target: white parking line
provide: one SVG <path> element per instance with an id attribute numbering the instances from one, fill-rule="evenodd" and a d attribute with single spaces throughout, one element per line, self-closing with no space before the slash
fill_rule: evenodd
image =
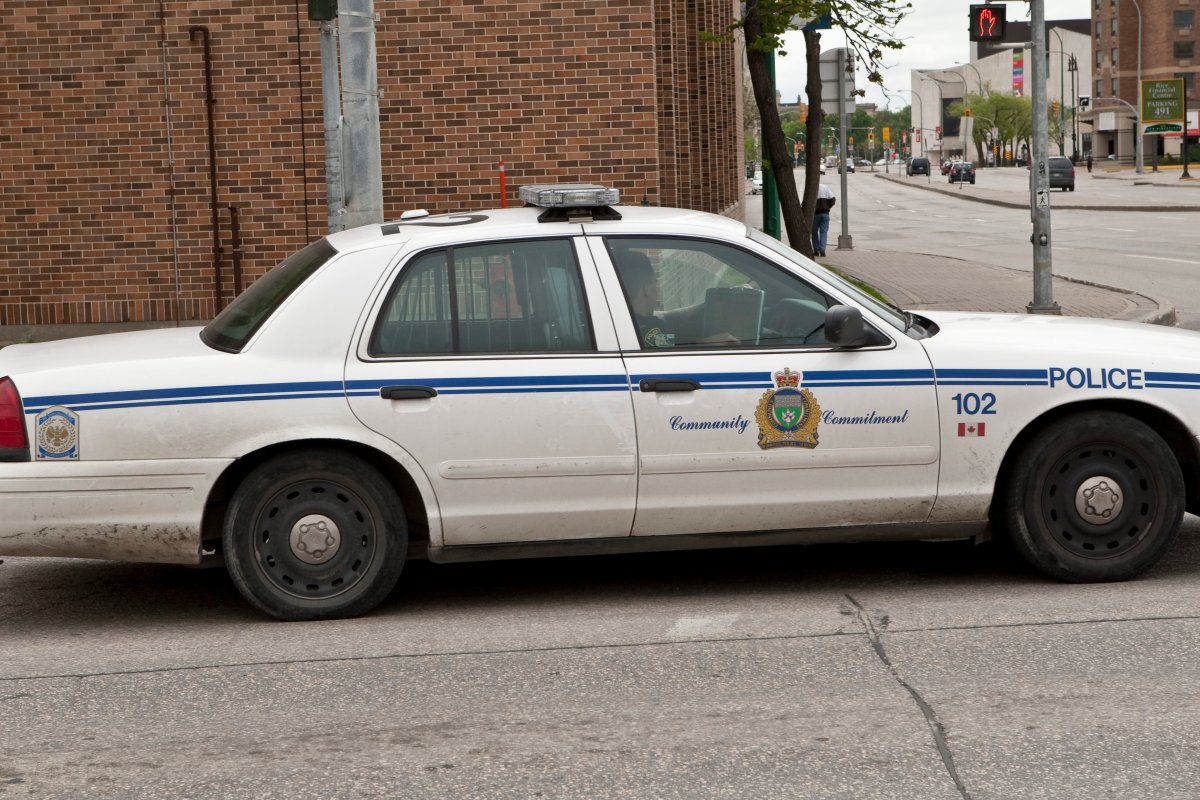
<path id="1" fill-rule="evenodd" d="M 1107 230 L 1136 233 L 1139 232 L 1135 229 L 1130 229 L 1114 227 L 1108 227 Z"/>
<path id="2" fill-rule="evenodd" d="M 1200 265 L 1200 261 L 1180 259 L 1164 257 L 1159 257 L 1137 254 L 1121 254 L 1127 257 L 1170 262 L 1196 265 Z"/>
<path id="3" fill-rule="evenodd" d="M 726 633 L 732 629 L 739 615 L 735 613 L 720 613 L 709 616 L 686 616 L 678 618 L 669 630 L 667 635 L 672 638 L 690 638 L 698 636 L 708 636 Z"/>

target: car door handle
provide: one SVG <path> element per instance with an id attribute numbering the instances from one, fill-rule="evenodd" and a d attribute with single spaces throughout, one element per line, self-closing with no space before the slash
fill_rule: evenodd
<path id="1" fill-rule="evenodd" d="M 639 387 L 642 392 L 683 392 L 699 390 L 702 385 L 698 382 L 690 379 L 673 378 L 669 379 L 644 379 L 640 381 Z"/>
<path id="2" fill-rule="evenodd" d="M 437 396 L 437 391 L 433 387 L 421 386 L 385 386 L 380 389 L 380 396 L 385 399 L 394 400 L 417 399 L 427 399 Z"/>

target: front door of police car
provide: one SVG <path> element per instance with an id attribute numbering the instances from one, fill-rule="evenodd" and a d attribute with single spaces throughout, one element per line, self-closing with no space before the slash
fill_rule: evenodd
<path id="1" fill-rule="evenodd" d="M 591 246 L 597 262 L 614 264 L 617 281 L 605 285 L 610 300 L 624 297 L 630 310 L 613 307 L 632 385 L 639 450 L 639 490 L 634 535 L 779 530 L 925 520 L 932 509 L 937 480 L 938 426 L 931 366 L 920 344 L 876 316 L 873 327 L 886 332 L 872 348 L 840 349 L 827 345 L 822 331 L 830 304 L 855 302 L 835 284 L 822 287 L 773 262 L 779 256 L 750 241 L 743 247 L 702 239 L 655 237 L 609 237 Z M 607 282 L 614 274 L 602 269 Z"/>
<path id="2" fill-rule="evenodd" d="M 606 307 L 590 314 L 587 297 L 603 297 L 590 256 L 567 237 L 477 244 L 428 250 L 409 259 L 380 301 L 363 345 L 348 358 L 346 377 L 352 407 L 364 424 L 396 442 L 421 466 L 435 492 L 444 545 L 628 536 L 631 530 L 636 488 L 635 436 L 628 384 Z M 605 342 L 607 355 L 598 351 L 597 338 Z"/>

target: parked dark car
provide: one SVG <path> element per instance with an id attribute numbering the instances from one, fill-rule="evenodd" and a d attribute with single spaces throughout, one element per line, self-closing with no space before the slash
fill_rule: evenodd
<path id="1" fill-rule="evenodd" d="M 908 162 L 906 174 L 910 176 L 915 175 L 930 175 L 930 162 L 928 158 L 924 157 L 915 157 Z"/>
<path id="2" fill-rule="evenodd" d="M 951 164 L 948 174 L 950 183 L 959 182 L 968 182 L 974 185 L 976 178 L 974 165 L 970 162 L 960 161 L 956 161 Z"/>
<path id="3" fill-rule="evenodd" d="M 1049 188 L 1061 188 L 1065 191 L 1075 191 L 1075 169 L 1071 160 L 1064 156 L 1050 156 L 1048 160 L 1049 166 Z"/>

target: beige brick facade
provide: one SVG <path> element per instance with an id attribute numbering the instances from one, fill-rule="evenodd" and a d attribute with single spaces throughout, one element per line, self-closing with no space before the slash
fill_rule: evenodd
<path id="1" fill-rule="evenodd" d="M 242 287 L 326 229 L 318 26 L 307 19 L 307 3 L 240 0 L 180 2 L 44 2 L 0 0 L 7 26 L 0 75 L 0 326 L 209 318 L 236 293 L 230 205 L 240 221 Z M 385 217 L 419 206 L 437 213 L 499 205 L 497 164 L 505 161 L 509 202 L 523 183 L 591 180 L 617 186 L 625 199 L 740 215 L 743 193 L 739 77 L 733 44 L 702 43 L 698 32 L 724 29 L 737 7 L 727 0 L 560 0 L 556 2 L 485 2 L 481 0 L 376 0 Z M 214 264 L 203 40 L 210 41 L 220 246 L 219 265 Z"/>

